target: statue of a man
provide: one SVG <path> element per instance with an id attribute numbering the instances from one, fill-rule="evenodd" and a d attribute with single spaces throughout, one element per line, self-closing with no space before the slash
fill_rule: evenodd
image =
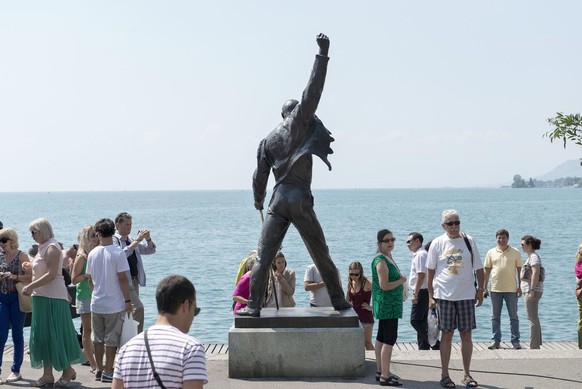
<path id="1" fill-rule="evenodd" d="M 272 263 L 291 223 L 296 227 L 321 275 L 330 296 L 334 309 L 343 310 L 351 308 L 341 287 L 337 270 L 330 256 L 323 232 L 313 208 L 313 198 L 311 190 L 313 154 L 319 157 L 332 169 L 326 155 L 333 153 L 329 144 L 334 140 L 319 118 L 315 114 L 322 92 L 325 80 L 328 60 L 329 38 L 323 34 L 319 34 L 316 39 L 319 48 L 309 81 L 300 101 L 288 100 L 282 107 L 283 121 L 260 143 L 257 154 L 258 165 L 253 177 L 253 189 L 256 209 L 262 210 L 270 171 L 273 170 L 276 183 L 263 226 L 258 246 L 258 258 L 252 270 L 249 302 L 246 308 L 238 311 L 237 315 L 259 317 Z"/>

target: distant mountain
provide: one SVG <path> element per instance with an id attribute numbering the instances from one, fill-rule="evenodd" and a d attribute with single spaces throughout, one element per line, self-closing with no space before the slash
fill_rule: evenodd
<path id="1" fill-rule="evenodd" d="M 577 160 L 569 160 L 559 165 L 555 168 L 549 172 L 543 175 L 536 177 L 537 180 L 541 180 L 545 181 L 552 180 L 569 177 L 582 177 L 582 167 L 580 164 L 580 160 L 576 159 Z"/>

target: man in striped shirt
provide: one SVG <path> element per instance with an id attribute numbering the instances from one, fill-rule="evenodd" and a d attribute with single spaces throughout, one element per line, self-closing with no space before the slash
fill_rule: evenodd
<path id="1" fill-rule="evenodd" d="M 168 388 L 200 389 L 208 382 L 206 370 L 205 350 L 203 345 L 195 338 L 187 335 L 194 318 L 201 310 L 196 305 L 196 294 L 194 286 L 188 279 L 182 276 L 175 275 L 164 278 L 159 284 L 156 291 L 158 315 L 155 325 L 151 326 L 147 331 L 136 336 L 121 348 L 116 361 L 112 389 L 135 388 L 143 389 Z M 146 334 L 151 354 L 151 361 L 148 355 L 145 337 Z M 156 378 L 154 372 L 158 374 Z"/>

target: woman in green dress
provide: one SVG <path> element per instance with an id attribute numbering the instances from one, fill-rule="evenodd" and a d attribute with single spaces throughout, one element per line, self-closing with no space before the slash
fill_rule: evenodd
<path id="1" fill-rule="evenodd" d="M 372 260 L 372 297 L 373 315 L 379 322 L 375 348 L 377 368 L 376 378 L 381 386 L 403 386 L 401 379 L 390 372 L 390 365 L 393 346 L 396 342 L 398 330 L 398 319 L 402 318 L 403 306 L 403 286 L 407 279 L 400 272 L 391 254 L 394 247 L 395 238 L 389 230 L 385 229 L 379 231 L 377 235 L 378 249 L 376 257 Z"/>

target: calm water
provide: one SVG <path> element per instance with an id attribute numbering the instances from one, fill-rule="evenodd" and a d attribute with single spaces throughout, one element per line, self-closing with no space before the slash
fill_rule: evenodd
<path id="1" fill-rule="evenodd" d="M 428 240 L 442 233 L 439 216 L 444 209 L 454 208 L 460 212 L 463 230 L 475 238 L 482 258 L 488 249 L 495 245 L 495 231 L 500 228 L 509 229 L 511 246 L 518 247 L 522 234 L 533 234 L 542 240 L 540 254 L 547 273 L 544 296 L 539 304 L 544 340 L 575 341 L 578 313 L 574 292 L 573 257 L 582 238 L 580 234 L 582 202 L 582 189 L 388 189 L 384 190 L 314 190 L 315 208 L 325 232 L 332 257 L 340 270 L 345 286 L 349 261 L 360 260 L 369 276 L 370 262 L 375 251 L 376 232 L 382 228 L 390 229 L 398 240 L 393 255 L 403 272 L 408 275 L 411 255 L 404 242 L 409 232 L 418 231 Z M 27 228 L 29 222 L 38 217 L 46 217 L 51 221 L 57 238 L 67 246 L 71 245 L 84 224 L 91 224 L 103 217 L 113 218 L 119 211 L 129 211 L 133 216 L 134 231 L 149 227 L 158 248 L 157 254 L 144 257 L 148 286 L 141 289 L 143 301 L 146 307 L 146 327 L 155 321 L 155 287 L 160 279 L 170 274 L 182 274 L 191 279 L 197 288 L 199 305 L 203 310 L 193 323 L 190 333 L 206 343 L 226 343 L 228 331 L 232 324 L 231 295 L 234 288 L 234 278 L 240 261 L 257 243 L 261 226 L 260 216 L 253 206 L 252 191 L 186 191 L 179 192 L 21 193 L 0 193 L 1 221 L 19 232 L 21 248 L 25 251 L 33 242 Z M 297 286 L 295 296 L 298 306 L 308 306 L 308 294 L 303 289 L 304 270 L 311 260 L 295 229 L 291 228 L 283 244 L 289 267 L 297 271 Z M 476 311 L 478 327 L 474 337 L 478 340 L 490 340 L 490 302 L 485 300 L 484 306 Z M 408 322 L 411 303 L 407 301 L 399 329 L 399 341 L 415 341 L 415 334 Z M 519 309 L 522 340 L 529 340 L 529 331 L 522 300 Z M 503 340 L 509 340 L 509 323 L 505 312 L 502 317 Z"/>

